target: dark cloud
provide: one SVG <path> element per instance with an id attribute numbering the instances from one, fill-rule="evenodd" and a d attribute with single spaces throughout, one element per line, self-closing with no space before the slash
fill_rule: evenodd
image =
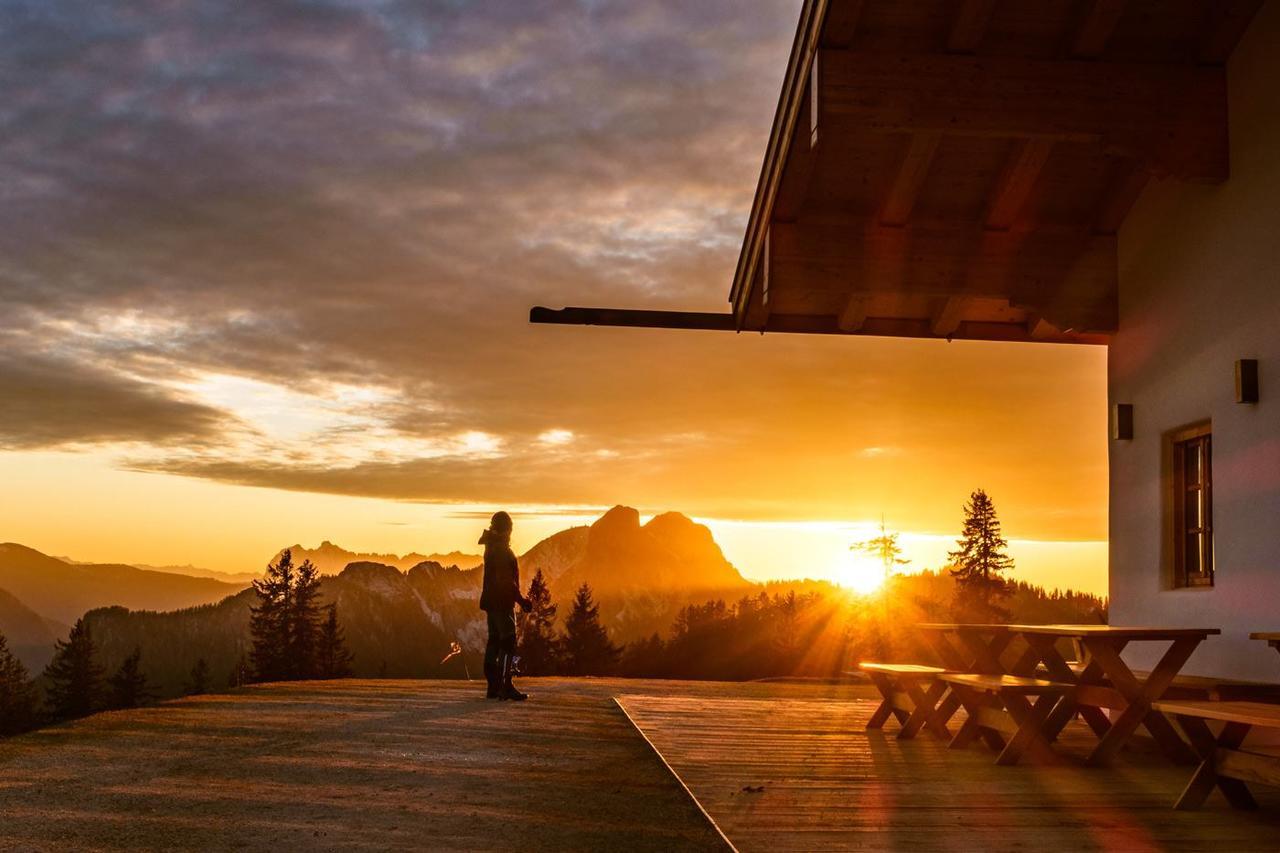
<path id="1" fill-rule="evenodd" d="M 170 397 L 150 385 L 83 364 L 0 352 L 0 450 L 31 449 L 68 444 L 112 442 L 195 447 L 215 443 L 230 419 L 215 409 Z"/>

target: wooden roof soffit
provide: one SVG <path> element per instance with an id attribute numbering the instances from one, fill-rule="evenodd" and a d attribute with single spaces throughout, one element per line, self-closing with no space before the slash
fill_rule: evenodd
<path id="1" fill-rule="evenodd" d="M 1016 12 L 995 0 L 954 0 L 952 20 L 938 23 L 935 5 L 911 0 L 804 0 L 729 296 L 731 311 L 721 314 L 579 308 L 532 310 L 533 322 L 665 328 L 1105 344 L 1117 325 L 1117 232 L 1152 176 L 1216 183 L 1228 177 L 1226 61 L 1263 0 L 1180 0 L 1202 6 L 1203 32 L 1184 14 L 1180 34 L 1148 32 L 1149 22 L 1164 13 L 1154 0 L 1077 0 L 1073 14 Z"/>

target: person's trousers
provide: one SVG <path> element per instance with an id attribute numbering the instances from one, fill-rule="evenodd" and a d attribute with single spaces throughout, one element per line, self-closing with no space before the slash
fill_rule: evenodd
<path id="1" fill-rule="evenodd" d="M 498 683 L 503 677 L 503 661 L 506 656 L 514 655 L 516 647 L 516 621 L 514 609 L 509 610 L 487 610 L 488 639 L 485 652 L 484 665 L 486 678 L 492 683 Z"/>

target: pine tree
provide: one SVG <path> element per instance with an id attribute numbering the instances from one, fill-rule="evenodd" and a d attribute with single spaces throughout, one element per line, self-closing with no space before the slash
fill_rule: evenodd
<path id="1" fill-rule="evenodd" d="M 0 737 L 17 734 L 34 727 L 36 712 L 36 691 L 26 668 L 9 650 L 5 637 L 0 633 Z"/>
<path id="2" fill-rule="evenodd" d="M 973 492 L 964 509 L 964 524 L 961 538 L 957 542 L 958 548 L 948 554 L 956 586 L 953 608 L 960 618 L 982 621 L 1007 621 L 1011 614 L 997 603 L 1011 594 L 1011 583 L 1001 574 L 1014 568 L 1014 560 L 1006 553 L 1007 541 L 1001 536 L 1001 527 L 993 502 L 983 489 Z"/>
<path id="3" fill-rule="evenodd" d="M 210 670 L 205 658 L 201 657 L 197 660 L 189 674 L 189 679 L 184 688 L 185 695 L 203 695 L 209 692 L 209 682 Z"/>
<path id="4" fill-rule="evenodd" d="M 276 562 L 269 564 L 264 578 L 252 582 L 259 603 L 251 608 L 250 627 L 253 646 L 250 657 L 255 681 L 274 681 L 285 680 L 289 674 L 288 660 L 295 571 L 290 550 L 285 550 Z"/>
<path id="5" fill-rule="evenodd" d="M 318 676 L 317 654 L 320 635 L 320 608 L 318 602 L 320 579 L 318 568 L 307 559 L 298 568 L 295 574 L 291 608 L 289 612 L 287 673 L 291 679 L 310 679 Z"/>
<path id="6" fill-rule="evenodd" d="M 520 614 L 518 624 L 519 652 L 522 674 L 534 676 L 554 674 L 558 669 L 558 646 L 554 626 L 558 608 L 553 602 L 543 573 L 540 569 L 535 573 L 527 594 L 532 606 L 528 612 Z"/>
<path id="7" fill-rule="evenodd" d="M 622 651 L 612 643 L 599 619 L 599 606 L 594 603 L 590 586 L 585 583 L 578 590 L 570 613 L 566 621 L 561 647 L 565 672 L 571 675 L 605 675 L 612 672 Z"/>
<path id="8" fill-rule="evenodd" d="M 43 674 L 49 682 L 47 701 L 51 715 L 58 720 L 87 716 L 99 708 L 101 700 L 103 671 L 95 659 L 96 651 L 89 627 L 81 617 L 76 623 L 66 641 L 58 640 L 54 657 Z"/>
<path id="9" fill-rule="evenodd" d="M 320 629 L 317 651 L 317 677 L 323 679 L 335 679 L 349 677 L 352 673 L 351 665 L 353 657 L 346 645 L 344 632 L 338 620 L 336 604 L 330 604 L 325 609 L 327 613 L 326 618 Z"/>
<path id="10" fill-rule="evenodd" d="M 152 700 L 153 696 L 148 686 L 148 681 L 140 666 L 141 654 L 140 646 L 124 660 L 119 669 L 109 680 L 112 707 L 120 709 L 135 708 L 145 704 Z"/>

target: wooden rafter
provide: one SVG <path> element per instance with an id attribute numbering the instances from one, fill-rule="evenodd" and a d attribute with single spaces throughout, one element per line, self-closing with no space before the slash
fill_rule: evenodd
<path id="1" fill-rule="evenodd" d="M 870 295 L 880 291 L 936 297 L 960 296 L 1010 299 L 1021 305 L 1038 306 L 1061 327 L 1105 331 L 1114 323 L 1113 305 L 1118 267 L 1115 236 L 1083 234 L 1075 230 L 1039 230 L 1027 233 L 990 231 L 975 223 L 914 222 L 902 228 L 884 228 L 874 222 L 834 220 L 793 225 L 775 224 L 771 231 L 770 287 L 780 294 L 830 293 Z M 1063 308 L 1067 295 L 1074 304 Z"/>
<path id="2" fill-rule="evenodd" d="M 1091 0 L 1083 19 L 1073 35 L 1068 54 L 1077 58 L 1096 58 L 1102 54 L 1124 11 L 1127 0 Z"/>
<path id="3" fill-rule="evenodd" d="M 1016 142 L 994 191 L 989 204 L 986 219 L 986 227 L 998 230 L 1007 230 L 1015 224 L 1053 148 L 1053 141 L 1044 139 L 1024 139 Z"/>
<path id="4" fill-rule="evenodd" d="M 901 226 L 907 223 L 940 143 L 941 134 L 929 132 L 912 135 L 909 139 L 901 162 L 891 187 L 881 208 L 880 223 L 887 226 Z"/>
<path id="5" fill-rule="evenodd" d="M 820 97 L 824 116 L 865 132 L 935 133 L 1099 143 L 1107 149 L 1152 162 L 1156 169 L 1186 179 L 1220 181 L 1227 176 L 1226 73 L 1219 67 L 1039 60 L 1016 57 L 982 57 L 824 51 Z"/>
<path id="6" fill-rule="evenodd" d="M 949 296 L 941 300 L 935 310 L 931 319 L 931 329 L 933 334 L 939 337 L 950 337 L 959 329 L 962 319 L 967 300 L 962 296 Z"/>

